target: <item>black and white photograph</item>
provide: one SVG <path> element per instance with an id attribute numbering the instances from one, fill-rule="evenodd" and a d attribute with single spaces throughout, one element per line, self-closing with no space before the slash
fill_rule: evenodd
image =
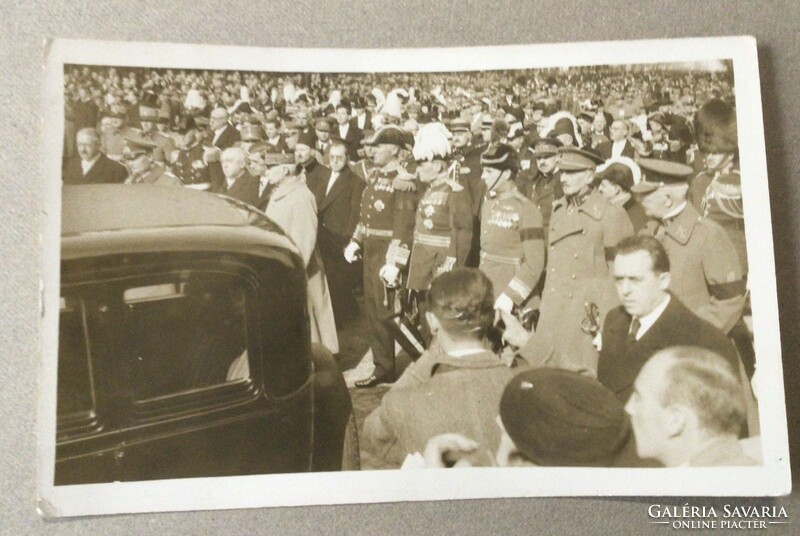
<path id="1" fill-rule="evenodd" d="M 39 510 L 46 517 L 138 512 L 502 497 L 628 495 L 782 495 L 791 490 L 769 193 L 756 45 L 749 36 L 699 39 L 439 49 L 265 49 L 225 46 L 59 40 L 48 43 L 45 65 L 45 204 L 43 309 L 38 422 Z"/>

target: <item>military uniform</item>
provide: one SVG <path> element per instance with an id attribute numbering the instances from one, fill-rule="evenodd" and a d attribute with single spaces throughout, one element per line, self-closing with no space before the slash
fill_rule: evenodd
<path id="1" fill-rule="evenodd" d="M 532 202 L 523 196 L 512 183 L 509 190 L 495 195 L 491 191 L 486 197 L 483 204 L 481 217 L 480 258 L 480 268 L 492 282 L 496 298 L 503 293 L 511 298 L 515 305 L 520 306 L 528 300 L 540 279 L 544 265 L 544 237 L 541 214 Z"/>
<path id="2" fill-rule="evenodd" d="M 481 207 L 485 191 L 485 186 L 481 178 L 480 156 L 487 149 L 488 145 L 483 143 L 481 144 L 472 144 L 460 149 L 455 149 L 450 158 L 459 164 L 459 183 L 464 186 L 469 196 L 473 217 L 472 241 L 465 266 L 474 267 L 479 266 L 480 238 L 480 219 Z"/>
<path id="3" fill-rule="evenodd" d="M 592 343 L 592 335 L 585 333 L 581 326 L 586 316 L 586 304 L 596 304 L 602 320 L 606 313 L 618 304 L 614 283 L 609 270 L 618 241 L 633 234 L 631 222 L 623 208 L 610 204 L 598 191 L 590 191 L 586 196 L 571 203 L 564 197 L 554 204 L 548 235 L 548 261 L 537 329 L 527 346 L 519 354 L 533 366 L 561 366 L 596 373 L 598 354 Z"/>
<path id="4" fill-rule="evenodd" d="M 171 137 L 162 134 L 156 131 L 149 133 L 143 133 L 141 137 L 151 140 L 158 147 L 154 150 L 153 155 L 154 160 L 160 163 L 168 162 L 169 157 L 176 148 L 175 144 Z"/>
<path id="5" fill-rule="evenodd" d="M 182 186 L 181 180 L 176 176 L 161 165 L 157 163 L 153 163 L 148 170 L 144 173 L 134 177 L 132 174 L 125 182 L 125 184 L 154 184 L 168 186 Z"/>
<path id="6" fill-rule="evenodd" d="M 449 179 L 437 179 L 424 193 L 419 201 L 415 222 L 412 251 L 410 261 L 407 285 L 410 290 L 425 291 L 439 269 L 449 262 L 448 269 L 457 266 L 464 266 L 471 243 L 472 229 L 472 214 L 468 193 L 465 188 Z"/>
<path id="7" fill-rule="evenodd" d="M 407 267 L 408 257 L 399 252 L 411 250 L 417 194 L 415 181 L 399 177 L 399 164 L 397 169 L 386 171 L 376 169 L 372 171 L 361 201 L 360 219 L 352 239 L 361 245 L 363 251 L 365 315 L 369 322 L 370 334 L 369 339 L 375 367 L 374 376 L 378 378 L 390 378 L 395 375 L 394 362 L 394 341 L 392 333 L 381 323 L 395 313 L 388 302 L 384 284 L 379 275 L 381 268 L 389 262 L 403 268 Z M 397 254 L 387 259 L 390 244 Z"/>
<path id="8" fill-rule="evenodd" d="M 203 159 L 204 150 L 201 144 L 198 143 L 187 149 L 182 149 L 177 151 L 177 158 L 171 167 L 172 173 L 176 175 L 181 181 L 186 186 L 199 189 L 206 189 L 210 187 L 210 179 L 208 167 Z"/>
<path id="9" fill-rule="evenodd" d="M 728 333 L 741 316 L 745 300 L 745 284 L 737 253 L 725 230 L 712 220 L 700 216 L 691 204 L 687 204 L 682 211 L 668 222 L 651 221 L 645 232 L 656 237 L 664 246 L 669 256 L 672 275 L 670 289 L 693 312 Z"/>
<path id="10" fill-rule="evenodd" d="M 739 260 L 745 274 L 748 272 L 748 265 L 744 225 L 744 214 L 742 196 L 740 172 L 731 165 L 724 169 L 716 172 L 703 171 L 696 176 L 691 183 L 689 194 L 689 200 L 701 215 L 718 223 L 727 233 L 739 256 Z"/>

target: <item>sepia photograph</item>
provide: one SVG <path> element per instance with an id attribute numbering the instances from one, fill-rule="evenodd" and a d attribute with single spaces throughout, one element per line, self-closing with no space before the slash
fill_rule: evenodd
<path id="1" fill-rule="evenodd" d="M 38 418 L 39 512 L 46 517 L 154 511 L 525 496 L 780 495 L 791 491 L 773 248 L 756 45 L 751 37 L 441 49 L 263 49 L 222 46 L 56 40 L 47 43 L 43 116 L 46 120 L 43 316 Z"/>

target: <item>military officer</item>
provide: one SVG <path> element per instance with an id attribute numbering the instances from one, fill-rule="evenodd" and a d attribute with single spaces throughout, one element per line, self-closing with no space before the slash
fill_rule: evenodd
<path id="1" fill-rule="evenodd" d="M 481 179 L 480 155 L 487 149 L 488 145 L 482 142 L 473 142 L 469 120 L 461 119 L 455 119 L 449 123 L 449 129 L 452 134 L 452 144 L 453 148 L 451 158 L 457 165 L 459 173 L 459 183 L 464 186 L 469 195 L 473 217 L 473 223 L 472 242 L 466 263 L 467 266 L 474 267 L 479 266 L 480 236 L 480 211 L 486 187 Z"/>
<path id="2" fill-rule="evenodd" d="M 688 181 L 694 170 L 688 165 L 664 160 L 640 159 L 638 163 L 643 173 L 643 180 L 632 188 L 633 192 L 640 195 L 645 212 L 651 220 L 643 232 L 654 236 L 661 241 L 669 255 L 672 269 L 671 291 L 693 312 L 728 333 L 741 317 L 745 301 L 745 283 L 740 262 L 735 248 L 724 229 L 711 219 L 701 216 L 691 204 L 687 202 Z"/>
<path id="3" fill-rule="evenodd" d="M 418 134 L 413 152 L 418 164 L 416 172 L 421 183 L 426 187 L 419 201 L 415 222 L 413 245 L 410 260 L 407 287 L 421 293 L 427 290 L 432 279 L 441 272 L 448 271 L 457 266 L 464 266 L 471 242 L 472 228 L 471 207 L 467 191 L 457 180 L 455 173 L 457 166 L 448 167 L 448 159 L 451 149 L 446 128 L 439 122 L 422 125 Z"/>
<path id="4" fill-rule="evenodd" d="M 359 251 L 363 251 L 365 314 L 369 322 L 369 337 L 375 369 L 371 376 L 355 383 L 358 388 L 372 387 L 382 383 L 392 382 L 395 378 L 394 341 L 392 334 L 382 323 L 394 313 L 387 298 L 386 286 L 397 286 L 400 273 L 408 264 L 413 234 L 417 195 L 417 181 L 402 168 L 399 159 L 401 148 L 406 148 L 409 139 L 405 131 L 396 125 L 387 125 L 376 132 L 368 143 L 374 147 L 373 161 L 376 167 L 371 173 L 361 201 L 360 219 L 350 243 L 345 250 L 345 258 L 351 263 L 355 261 Z"/>
<path id="5" fill-rule="evenodd" d="M 604 314 L 618 304 L 611 270 L 616 246 L 621 239 L 634 234 L 631 222 L 623 208 L 612 204 L 602 195 L 592 188 L 596 167 L 602 160 L 595 154 L 572 147 L 565 147 L 560 150 L 559 159 L 560 178 L 564 197 L 555 202 L 550 221 L 548 236 L 547 267 L 538 326 L 530 341 L 520 351 L 520 356 L 534 366 L 550 366 L 577 370 L 596 375 L 598 354 L 593 344 L 594 331 L 585 327 L 593 322 L 598 329 Z"/>
<path id="6" fill-rule="evenodd" d="M 536 164 L 536 169 L 529 175 L 530 181 L 518 181 L 519 190 L 534 203 L 542 214 L 546 240 L 553 203 L 563 196 L 560 178 L 560 173 L 558 169 L 559 149 L 563 145 L 557 138 L 539 138 L 529 150 L 532 154 Z"/>
<path id="7" fill-rule="evenodd" d="M 178 120 L 176 131 L 178 136 L 178 149 L 173 153 L 171 170 L 181 181 L 184 185 L 195 189 L 206 190 L 210 188 L 210 180 L 208 167 L 203 158 L 204 151 L 197 134 L 197 127 L 193 117 L 187 115 Z"/>
<path id="8" fill-rule="evenodd" d="M 513 179 L 518 169 L 517 155 L 509 145 L 497 144 L 489 148 L 481 157 L 482 175 L 487 191 L 481 211 L 480 268 L 492 281 L 496 299 L 495 308 L 510 312 L 516 307 L 520 307 L 529 299 L 541 276 L 544 265 L 544 245 L 541 213 L 532 202 L 519 193 Z"/>
<path id="9" fill-rule="evenodd" d="M 724 228 L 736 248 L 745 275 L 748 267 L 744 228 L 744 216 L 740 175 L 738 163 L 738 145 L 737 126 L 735 109 L 721 100 L 715 99 L 704 105 L 697 114 L 696 121 L 697 141 L 699 149 L 705 156 L 705 168 L 691 181 L 689 200 L 701 215 L 714 221 Z"/>
<path id="10" fill-rule="evenodd" d="M 139 111 L 139 115 L 142 128 L 142 137 L 151 141 L 156 144 L 157 148 L 153 154 L 155 160 L 160 163 L 166 163 L 170 156 L 175 149 L 175 144 L 171 137 L 163 134 L 157 130 L 156 125 L 158 118 L 158 109 L 147 106 L 140 106 Z"/>
<path id="11" fill-rule="evenodd" d="M 181 180 L 160 164 L 153 161 L 153 154 L 158 148 L 155 142 L 145 137 L 139 131 L 131 131 L 125 137 L 126 146 L 123 152 L 123 157 L 125 164 L 129 171 L 129 176 L 124 183 L 129 184 L 154 184 L 168 186 L 182 186 Z"/>

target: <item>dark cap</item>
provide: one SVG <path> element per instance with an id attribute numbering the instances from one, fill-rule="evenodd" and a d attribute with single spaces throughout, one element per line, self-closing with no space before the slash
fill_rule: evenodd
<path id="1" fill-rule="evenodd" d="M 449 124 L 449 130 L 452 132 L 470 132 L 471 130 L 469 120 L 457 118 L 452 120 Z"/>
<path id="2" fill-rule="evenodd" d="M 576 136 L 574 126 L 571 120 L 566 117 L 562 117 L 556 121 L 553 130 L 549 134 L 550 137 L 555 137 L 559 135 L 566 134 L 570 135 L 575 141 Z"/>
<path id="3" fill-rule="evenodd" d="M 601 180 L 607 180 L 619 186 L 625 191 L 629 192 L 634 184 L 633 174 L 630 168 L 620 163 L 613 163 L 595 175 L 598 185 Z"/>
<path id="4" fill-rule="evenodd" d="M 407 148 L 409 137 L 407 131 L 395 125 L 387 125 L 378 130 L 374 135 L 364 143 L 368 145 L 376 145 L 387 144 L 396 145 L 402 148 Z M 413 135 L 411 139 L 413 141 Z"/>
<path id="5" fill-rule="evenodd" d="M 560 156 L 558 167 L 560 170 L 569 172 L 576 171 L 594 170 L 598 165 L 603 163 L 604 161 L 601 157 L 591 152 L 578 149 L 570 146 L 571 147 L 564 147 L 559 150 Z"/>
<path id="6" fill-rule="evenodd" d="M 141 152 L 139 151 L 150 152 L 156 148 L 157 148 L 157 144 L 153 141 L 143 136 L 140 131 L 132 130 L 123 137 L 127 148 L 131 152 Z"/>
<path id="7" fill-rule="evenodd" d="M 541 157 L 549 157 L 558 154 L 559 150 L 563 145 L 561 141 L 555 138 L 539 138 L 529 149 L 533 154 L 534 158 Z"/>
<path id="8" fill-rule="evenodd" d="M 608 466 L 627 443 L 630 431 L 622 404 L 612 392 L 596 381 L 572 371 L 554 368 L 538 368 L 520 373 L 509 382 L 503 393 L 500 404 L 500 416 L 505 429 L 519 451 L 537 465 L 548 466 Z"/>
<path id="9" fill-rule="evenodd" d="M 480 161 L 482 167 L 487 168 L 493 168 L 502 171 L 509 170 L 516 173 L 519 169 L 519 163 L 515 152 L 513 148 L 505 144 L 500 143 L 489 147 L 481 156 Z"/>
<path id="10" fill-rule="evenodd" d="M 632 187 L 631 191 L 637 193 L 650 193 L 662 186 L 672 184 L 685 184 L 689 178 L 694 173 L 694 169 L 688 165 L 661 159 L 640 159 L 638 163 L 643 173 L 643 177 L 642 181 Z"/>

